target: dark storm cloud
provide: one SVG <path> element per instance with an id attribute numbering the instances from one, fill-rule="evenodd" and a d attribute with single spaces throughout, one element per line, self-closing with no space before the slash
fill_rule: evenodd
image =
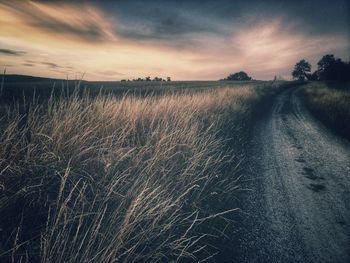
<path id="1" fill-rule="evenodd" d="M 203 16 L 189 5 L 190 2 L 185 5 L 181 2 L 157 1 L 150 1 L 146 2 L 138 1 L 129 1 L 111 2 L 105 1 L 99 4 L 100 7 L 112 15 L 114 14 L 119 25 L 115 30 L 118 32 L 116 33 L 126 38 L 137 40 L 176 40 L 181 43 L 182 38 L 188 38 L 189 34 L 197 33 L 202 34 L 217 34 L 224 33 L 223 28 L 216 24 L 216 21 L 212 21 Z"/>
<path id="2" fill-rule="evenodd" d="M 168 39 L 172 41 L 176 40 L 191 33 L 206 33 L 226 35 L 234 32 L 239 27 L 261 22 L 279 17 L 283 17 L 284 23 L 293 25 L 297 31 L 301 31 L 310 34 L 319 34 L 334 33 L 349 34 L 349 3 L 345 0 L 323 1 L 310 0 L 308 1 L 297 1 L 270 0 L 262 1 L 258 0 L 252 1 L 236 1 L 222 0 L 212 1 L 180 0 L 176 1 L 162 0 L 141 1 L 137 0 L 129 1 L 95 1 L 94 3 L 104 10 L 117 18 L 121 22 L 122 26 L 118 28 L 120 34 L 128 38 L 132 38 L 136 40 L 159 39 L 161 40 Z"/>
<path id="3" fill-rule="evenodd" d="M 10 49 L 0 49 L 0 54 L 8 55 L 13 56 L 21 56 L 25 54 L 27 52 L 22 51 L 18 51 Z"/>

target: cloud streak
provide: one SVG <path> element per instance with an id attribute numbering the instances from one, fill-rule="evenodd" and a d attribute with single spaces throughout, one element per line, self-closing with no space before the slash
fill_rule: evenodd
<path id="1" fill-rule="evenodd" d="M 42 64 L 49 67 L 49 68 L 53 69 L 60 68 L 64 68 L 55 63 L 49 62 L 41 62 L 41 64 Z"/>
<path id="2" fill-rule="evenodd" d="M 22 63 L 23 66 L 28 67 L 34 67 L 35 65 L 36 64 L 28 63 Z"/>
<path id="3" fill-rule="evenodd" d="M 44 31 L 48 34 L 59 35 L 64 35 L 64 36 L 82 40 L 96 42 L 114 39 L 114 35 L 110 27 L 108 20 L 98 8 L 88 4 L 70 4 L 67 2 L 53 2 L 15 1 L 3 1 L 0 5 L 2 8 L 15 17 L 15 22 L 26 26 L 37 31 Z"/>
<path id="4" fill-rule="evenodd" d="M 18 51 L 10 49 L 0 49 L 0 54 L 2 54 L 12 56 L 21 56 L 25 54 L 27 52 L 22 51 Z"/>

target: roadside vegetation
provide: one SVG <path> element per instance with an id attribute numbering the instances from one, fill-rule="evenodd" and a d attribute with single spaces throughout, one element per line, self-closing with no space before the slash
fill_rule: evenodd
<path id="1" fill-rule="evenodd" d="M 332 54 L 326 54 L 317 62 L 317 69 L 311 74 L 311 64 L 303 59 L 296 63 L 292 72 L 293 78 L 299 80 L 301 84 L 306 80 L 313 81 L 306 84 L 304 89 L 302 90 L 306 103 L 312 114 L 332 130 L 345 138 L 350 139 L 350 91 L 349 87 L 350 83 L 350 62 L 337 58 Z"/>
<path id="2" fill-rule="evenodd" d="M 328 127 L 340 135 L 350 140 L 350 88 L 349 90 L 350 82 L 312 82 L 307 84 L 303 90 L 303 93 L 308 107 L 313 114 Z"/>
<path id="3" fill-rule="evenodd" d="M 268 102 L 281 86 L 277 83 L 238 84 L 225 88 L 212 88 L 196 91 L 170 92 L 159 95 L 138 96 L 134 94 L 116 95 L 109 91 L 91 95 L 88 89 L 82 91 L 77 87 L 74 92 L 57 94 L 53 90 L 51 96 L 43 98 L 38 94 L 13 101 L 2 98 L 0 126 L 0 257 L 2 262 L 154 262 L 178 260 L 210 260 L 223 249 L 216 245 L 224 239 L 235 238 L 228 234 L 234 227 L 229 215 L 238 211 L 235 202 L 235 191 L 239 186 L 240 164 L 244 159 L 244 150 L 250 123 L 259 109 Z"/>

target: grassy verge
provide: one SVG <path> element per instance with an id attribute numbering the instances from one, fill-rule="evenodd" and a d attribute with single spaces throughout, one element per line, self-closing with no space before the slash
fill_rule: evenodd
<path id="1" fill-rule="evenodd" d="M 312 82 L 306 86 L 303 90 L 306 99 L 307 105 L 313 115 L 321 121 L 328 127 L 338 134 L 350 140 L 350 91 L 349 87 L 350 83 L 334 83 L 316 82 Z"/>
<path id="2" fill-rule="evenodd" d="M 245 143 L 250 121 L 261 105 L 272 97 L 279 86 L 250 84 L 240 87 L 211 89 L 198 92 L 185 92 L 155 96 L 116 96 L 112 94 L 102 94 L 91 96 L 87 93 L 75 92 L 68 95 L 54 96 L 39 102 L 34 98 L 16 103 L 3 105 L 0 125 L 0 212 L 2 216 L 0 220 L 0 259 L 6 262 L 137 262 L 184 261 L 212 260 L 215 254 L 220 252 L 221 248 L 216 246 L 230 231 L 229 214 L 235 211 L 234 193 L 238 186 L 239 172 L 237 166 L 245 156 L 241 146 Z"/>

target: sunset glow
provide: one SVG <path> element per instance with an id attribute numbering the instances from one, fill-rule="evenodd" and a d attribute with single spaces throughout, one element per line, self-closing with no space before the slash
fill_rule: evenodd
<path id="1" fill-rule="evenodd" d="M 271 79 L 276 73 L 289 79 L 291 66 L 301 58 L 306 58 L 314 64 L 322 54 L 333 53 L 345 59 L 349 59 L 349 43 L 346 29 L 312 34 L 306 30 L 299 30 L 301 21 L 294 21 L 289 18 L 287 12 L 274 16 L 260 18 L 252 11 L 243 12 L 239 18 L 220 21 L 220 17 L 206 13 L 207 10 L 184 11 L 180 8 L 164 4 L 163 20 L 152 20 L 152 17 L 138 16 L 136 11 L 132 11 L 127 20 L 121 15 L 130 9 L 117 0 L 111 7 L 96 2 L 72 3 L 68 1 L 0 1 L 0 66 L 12 74 L 22 74 L 62 78 L 73 78 L 85 72 L 86 80 L 116 80 L 148 76 L 169 76 L 178 80 L 213 80 L 221 78 L 234 71 L 245 70 L 257 79 Z M 152 5 L 148 5 L 149 14 L 154 16 Z M 141 8 L 138 1 L 134 9 Z M 184 20 L 183 24 L 175 24 Z"/>

